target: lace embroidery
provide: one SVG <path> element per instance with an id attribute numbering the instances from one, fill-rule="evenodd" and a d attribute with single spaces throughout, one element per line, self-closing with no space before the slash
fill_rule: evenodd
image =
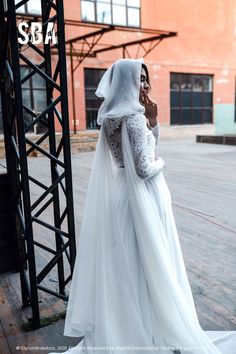
<path id="1" fill-rule="evenodd" d="M 153 131 L 148 129 L 146 125 L 146 119 L 144 115 L 140 114 L 141 115 L 134 115 L 123 118 L 126 119 L 126 124 L 130 140 L 131 147 L 134 159 L 134 163 L 138 176 L 143 179 L 149 178 L 159 172 L 163 167 L 161 161 L 155 161 L 155 155 L 154 153 L 155 145 L 159 136 L 159 127 L 153 129 Z M 122 120 L 116 119 L 106 119 L 104 122 L 105 131 L 109 147 L 114 158 L 116 162 L 119 167 L 124 167 L 124 164 L 122 148 L 122 135 L 121 130 L 122 124 Z"/>
<path id="2" fill-rule="evenodd" d="M 104 126 L 108 144 L 115 161 L 119 167 L 124 167 L 123 155 L 122 148 L 122 141 L 121 143 L 122 137 L 121 129 L 122 125 L 122 120 L 120 119 L 105 119 L 104 123 L 103 124 Z"/>

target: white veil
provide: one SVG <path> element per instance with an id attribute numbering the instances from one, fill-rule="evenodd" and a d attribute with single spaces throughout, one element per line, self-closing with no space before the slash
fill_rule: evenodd
<path id="1" fill-rule="evenodd" d="M 97 121 L 100 126 L 105 118 L 115 118 L 117 119 L 137 113 L 143 113 L 146 111 L 139 101 L 139 93 L 140 79 L 141 66 L 143 62 L 143 59 L 136 60 L 132 59 L 122 59 L 117 61 L 112 65 L 108 69 L 103 76 L 98 86 L 96 93 L 97 97 L 105 98 L 98 112 Z"/>
<path id="2" fill-rule="evenodd" d="M 104 353 L 121 354 L 120 350 L 115 350 L 113 346 L 150 346 L 150 341 L 142 326 L 142 320 L 137 310 L 137 294 L 133 293 L 130 285 L 132 281 L 117 225 L 117 218 L 114 200 L 112 160 L 102 123 L 105 118 L 121 119 L 129 115 L 144 113 L 144 108 L 139 103 L 139 91 L 141 67 L 143 60 L 126 59 L 118 61 L 111 66 L 104 75 L 99 85 L 96 93 L 99 97 L 103 97 L 104 101 L 98 113 L 98 122 L 101 127 L 90 178 L 81 230 L 66 317 L 64 334 L 68 336 L 85 336 L 86 342 L 98 346 L 111 346 L 111 350 L 104 349 Z M 165 248 L 165 237 L 158 221 L 158 210 L 149 193 L 145 181 L 139 178 L 136 173 L 127 130 L 124 118 L 122 124 L 122 142 L 129 201 L 142 264 L 155 314 L 158 316 L 161 345 L 181 349 L 182 354 L 222 354 L 201 328 L 196 314 L 191 291 L 183 261 L 177 232 L 170 235 Z M 150 354 L 170 353 L 160 348 L 159 350 L 148 350 Z M 141 354 L 140 350 L 131 350 L 132 354 Z"/>

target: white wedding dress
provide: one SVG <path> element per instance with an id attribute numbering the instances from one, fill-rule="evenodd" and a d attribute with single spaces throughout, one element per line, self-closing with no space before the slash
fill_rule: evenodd
<path id="1" fill-rule="evenodd" d="M 173 349 L 180 349 L 182 354 L 233 354 L 233 344 L 232 333 L 223 336 L 205 333 L 199 324 L 187 275 L 172 210 L 171 196 L 163 174 L 163 163 L 155 157 L 155 148 L 159 138 L 159 125 L 149 131 L 146 125 L 146 119 L 141 109 L 132 109 L 136 113 L 116 116 L 103 113 L 110 112 L 116 99 L 112 93 L 112 80 L 117 72 L 115 86 L 121 79 L 125 81 L 128 92 L 132 97 L 132 88 L 137 91 L 142 61 L 123 60 L 118 68 L 114 67 L 104 75 L 100 90 L 106 99 L 100 112 L 103 118 L 87 193 L 86 203 L 68 304 L 64 335 L 85 337 L 78 346 L 72 349 L 72 353 L 144 354 L 173 354 Z M 106 105 L 108 95 L 112 95 L 113 105 Z M 125 72 L 128 77 L 122 77 L 123 64 L 129 68 Z M 115 87 L 113 92 L 123 92 Z M 125 104 L 126 95 L 121 101 Z"/>

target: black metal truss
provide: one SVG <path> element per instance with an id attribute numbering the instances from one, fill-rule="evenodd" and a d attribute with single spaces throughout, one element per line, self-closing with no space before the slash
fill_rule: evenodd
<path id="1" fill-rule="evenodd" d="M 25 45 L 18 45 L 18 38 L 16 10 L 29 0 L 22 0 L 16 6 L 14 0 L 5 0 L 4 7 L 1 1 L 0 10 L 0 26 L 1 90 L 3 113 L 3 119 L 8 173 L 11 178 L 13 191 L 13 198 L 17 220 L 19 264 L 22 292 L 23 306 L 32 306 L 32 323 L 34 330 L 40 326 L 40 319 L 38 297 L 38 289 L 66 300 L 65 287 L 71 278 L 73 270 L 76 252 L 73 201 L 71 160 L 68 109 L 65 44 L 63 0 L 41 0 L 42 16 L 37 19 L 42 21 L 43 39 L 46 34 L 46 26 L 49 21 L 54 23 L 57 34 L 57 44 L 52 48 L 51 43 L 38 47 L 30 42 Z M 23 102 L 22 93 L 22 85 L 37 74 L 46 81 L 46 87 L 47 105 L 41 113 L 37 114 Z M 51 181 L 48 186 L 40 180 L 39 176 L 30 173 L 29 164 L 29 155 L 34 151 L 38 151 L 48 159 L 50 166 L 48 173 Z M 55 239 L 55 245 L 54 249 L 49 245 L 36 239 L 34 227 L 37 223 L 37 232 L 43 234 L 45 229 L 50 231 Z M 36 264 L 36 248 L 43 250 L 53 257 L 38 271 Z M 57 267 L 58 290 L 56 291 L 43 283 L 45 279 L 54 267 Z M 33 141 L 28 131 L 39 123 L 44 124 L 45 132 L 39 137 L 37 141 Z M 25 64 L 32 70 L 23 78 L 20 71 L 20 63 Z M 31 184 L 37 186 L 38 194 L 33 198 L 31 191 Z M 24 111 L 32 117 L 31 122 L 26 125 L 24 118 Z M 61 127 L 61 136 L 56 135 L 55 127 L 56 121 Z M 45 214 L 49 208 L 52 212 L 52 218 L 45 219 Z M 38 64 L 33 61 L 33 53 L 42 59 Z M 31 52 L 30 58 L 23 52 L 29 45 Z M 65 275 L 65 259 L 69 264 L 69 274 Z M 32 19 L 29 18 L 28 23 L 30 28 Z M 48 140 L 48 148 L 43 144 Z M 54 54 L 52 61 L 52 49 Z"/>
<path id="2" fill-rule="evenodd" d="M 136 53 L 135 56 L 136 59 L 140 56 L 144 58 L 145 57 L 164 39 L 170 37 L 176 36 L 176 34 L 174 33 L 170 33 L 168 34 L 161 34 L 154 36 L 153 36 L 139 40 L 132 41 L 125 43 L 124 43 L 117 45 L 108 46 L 104 48 L 100 49 L 98 49 L 93 52 L 95 56 L 100 53 L 112 50 L 118 49 L 122 49 L 123 57 L 124 58 L 126 57 L 131 58 L 131 56 L 128 50 L 129 47 L 136 45 L 137 47 Z M 148 47 L 145 43 L 149 43 Z M 142 50 L 142 53 L 139 52 Z"/>
<path id="3" fill-rule="evenodd" d="M 74 133 L 77 133 L 76 120 L 75 99 L 74 76 L 77 69 L 87 57 L 95 57 L 99 54 L 104 52 L 118 49 L 122 49 L 122 58 L 132 58 L 128 48 L 132 47 L 136 47 L 136 51 L 135 58 L 142 57 L 146 57 L 153 49 L 159 45 L 162 40 L 168 38 L 176 36 L 177 32 L 173 32 L 155 29 L 142 28 L 118 26 L 102 24 L 89 23 L 82 21 L 76 21 L 66 20 L 66 26 L 74 26 L 93 29 L 92 31 L 80 36 L 75 37 L 66 41 L 67 49 L 66 54 L 70 56 L 71 90 L 72 88 L 72 105 L 74 128 Z M 141 38 L 115 45 L 106 44 L 103 41 L 105 34 L 109 32 L 122 32 L 133 33 L 136 39 L 137 33 L 142 34 Z M 74 62 L 74 57 L 76 60 L 76 65 Z"/>
<path id="4" fill-rule="evenodd" d="M 136 45 L 138 49 L 135 56 L 136 59 L 140 54 L 143 58 L 150 53 L 162 40 L 167 38 L 176 36 L 178 34 L 175 32 L 166 31 L 162 30 L 143 28 L 119 26 L 114 25 L 98 24 L 93 24 L 82 21 L 73 21 L 67 20 L 65 25 L 72 26 L 81 26 L 84 28 L 88 28 L 92 27 L 93 31 L 80 36 L 75 37 L 66 41 L 66 43 L 70 48 L 65 52 L 69 55 L 77 58 L 78 63 L 78 67 L 86 57 L 96 57 L 98 53 L 117 49 L 122 48 L 124 58 L 128 47 Z M 126 42 L 116 45 L 112 45 L 104 43 L 102 41 L 104 34 L 111 31 L 114 32 L 121 32 L 134 33 L 136 39 L 137 34 L 141 34 L 141 38 Z M 143 43 L 149 43 L 148 49 Z M 141 54 L 140 52 L 141 47 L 143 51 Z"/>

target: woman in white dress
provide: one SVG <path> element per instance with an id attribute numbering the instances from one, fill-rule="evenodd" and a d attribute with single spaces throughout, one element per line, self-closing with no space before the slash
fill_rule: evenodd
<path id="1" fill-rule="evenodd" d="M 200 327 L 184 263 L 171 205 L 171 196 L 163 176 L 164 160 L 155 157 L 155 149 L 159 136 L 159 124 L 156 120 L 157 106 L 148 96 L 150 84 L 147 69 L 142 60 L 122 59 L 114 63 L 105 73 L 95 93 L 104 100 L 98 113 L 98 123 L 101 127 L 88 189 L 85 208 L 78 246 L 77 257 L 70 292 L 66 318 L 64 336 L 85 337 L 77 347 L 73 348 L 72 352 L 123 354 L 133 353 L 172 354 L 180 350 L 182 354 L 222 354 Z"/>

